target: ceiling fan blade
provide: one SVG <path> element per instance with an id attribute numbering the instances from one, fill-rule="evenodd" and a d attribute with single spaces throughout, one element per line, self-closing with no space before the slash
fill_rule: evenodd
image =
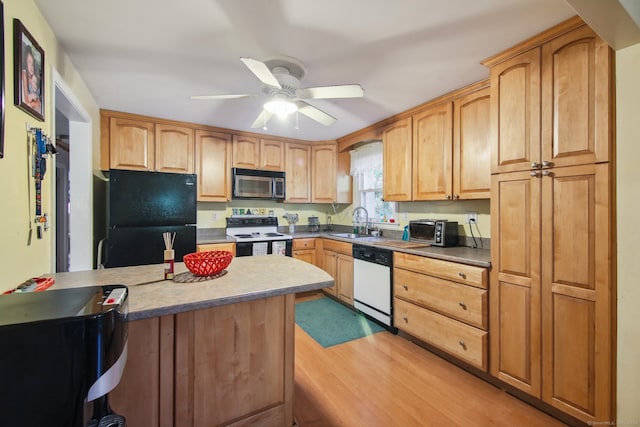
<path id="1" fill-rule="evenodd" d="M 266 126 L 266 124 L 272 116 L 272 113 L 269 112 L 263 109 L 262 111 L 251 126 L 251 128 L 258 128 Z"/>
<path id="2" fill-rule="evenodd" d="M 364 89 L 358 84 L 352 84 L 348 85 L 343 85 L 319 87 L 303 88 L 297 90 L 296 95 L 302 98 L 313 99 L 345 98 L 354 98 L 363 97 L 364 93 Z"/>
<path id="3" fill-rule="evenodd" d="M 235 99 L 255 96 L 257 95 L 247 94 L 222 94 L 220 95 L 207 95 L 191 96 L 191 99 L 196 100 L 205 100 L 226 99 Z"/>
<path id="4" fill-rule="evenodd" d="M 298 101 L 298 105 L 299 107 L 298 111 L 303 114 L 312 119 L 326 126 L 330 126 L 338 120 L 336 118 L 313 106 L 302 101 Z"/>
<path id="5" fill-rule="evenodd" d="M 262 82 L 267 85 L 276 87 L 282 89 L 281 85 L 269 69 L 263 62 L 250 58 L 240 58 L 240 59 L 258 79 Z"/>

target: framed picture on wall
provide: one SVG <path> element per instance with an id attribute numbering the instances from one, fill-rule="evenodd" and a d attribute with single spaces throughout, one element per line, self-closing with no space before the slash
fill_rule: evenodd
<path id="1" fill-rule="evenodd" d="M 4 25 L 0 25 L 0 30 L 0 158 L 4 158 L 4 130 L 5 108 L 5 66 L 4 43 Z M 3 4 L 0 0 L 0 22 L 4 23 L 4 17 Z"/>
<path id="2" fill-rule="evenodd" d="M 16 106 L 43 122 L 45 117 L 44 110 L 44 51 L 24 26 L 19 19 L 14 19 L 14 102 Z"/>

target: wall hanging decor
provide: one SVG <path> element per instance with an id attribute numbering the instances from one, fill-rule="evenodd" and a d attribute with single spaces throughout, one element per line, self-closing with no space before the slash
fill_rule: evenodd
<path id="1" fill-rule="evenodd" d="M 14 102 L 16 106 L 42 121 L 45 119 L 44 106 L 44 70 L 45 58 L 44 51 L 25 27 L 24 27 L 19 19 L 14 19 Z"/>
<path id="2" fill-rule="evenodd" d="M 28 170 L 27 175 L 29 207 L 29 222 L 28 243 L 30 245 L 33 231 L 32 223 L 37 223 L 36 231 L 38 240 L 42 238 L 43 226 L 45 231 L 49 229 L 48 214 L 42 212 L 42 182 L 47 170 L 47 158 L 57 154 L 57 150 L 47 135 L 42 132 L 42 129 L 28 126 L 27 133 L 27 154 Z M 31 178 L 33 178 L 35 187 L 35 219 L 32 221 L 31 216 L 32 201 L 31 184 Z"/>

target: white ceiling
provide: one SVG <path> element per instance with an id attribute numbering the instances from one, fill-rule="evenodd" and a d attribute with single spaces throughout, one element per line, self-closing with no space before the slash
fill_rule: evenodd
<path id="1" fill-rule="evenodd" d="M 248 0 L 34 0 L 101 108 L 306 140 L 321 140 L 338 138 L 448 92 L 488 77 L 488 71 L 479 62 L 574 15 L 574 11 L 562 0 Z M 310 100 L 311 104 L 336 117 L 338 121 L 328 128 L 300 115 L 298 130 L 294 129 L 295 119 L 271 119 L 267 130 L 249 128 L 262 109 L 263 97 L 212 101 L 190 100 L 191 95 L 261 92 L 261 84 L 240 61 L 239 57 L 251 57 L 260 60 L 273 55 L 287 55 L 301 60 L 308 70 L 301 83 L 303 87 L 358 83 L 366 90 L 362 99 Z"/>

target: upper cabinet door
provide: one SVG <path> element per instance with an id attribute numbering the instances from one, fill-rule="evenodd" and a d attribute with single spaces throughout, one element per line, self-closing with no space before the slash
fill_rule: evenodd
<path id="1" fill-rule="evenodd" d="M 455 100 L 454 105 L 453 174 L 453 199 L 489 199 L 491 186 L 490 133 L 490 89 L 486 88 Z"/>
<path id="2" fill-rule="evenodd" d="M 492 134 L 491 155 L 491 173 L 500 173 L 513 171 L 530 170 L 532 167 L 531 163 L 540 163 L 540 89 L 540 48 L 535 48 L 491 67 L 491 124 Z"/>
<path id="3" fill-rule="evenodd" d="M 230 200 L 231 192 L 231 174 L 230 170 L 231 158 L 231 136 L 227 134 L 200 130 L 196 130 L 195 144 L 196 146 L 196 172 L 198 175 L 198 188 L 197 201 L 224 202 Z"/>
<path id="4" fill-rule="evenodd" d="M 180 173 L 193 173 L 194 169 L 194 130 L 189 128 L 162 124 L 156 124 L 156 153 L 155 170 L 159 172 Z"/>
<path id="5" fill-rule="evenodd" d="M 272 140 L 268 139 L 260 139 L 260 169 L 265 170 L 280 171 L 284 171 L 285 153 L 285 145 L 283 141 Z"/>
<path id="6" fill-rule="evenodd" d="M 109 168 L 114 169 L 139 170 L 142 171 L 154 170 L 155 164 L 155 144 L 154 133 L 155 125 L 150 122 L 146 122 L 138 120 L 111 117 L 109 120 L 109 145 L 110 159 Z"/>
<path id="7" fill-rule="evenodd" d="M 258 138 L 235 135 L 233 137 L 233 166 L 238 168 L 253 169 L 260 169 L 260 141 Z"/>
<path id="8" fill-rule="evenodd" d="M 410 201 L 412 197 L 412 120 L 411 117 L 396 121 L 383 129 L 383 197 L 385 201 Z"/>
<path id="9" fill-rule="evenodd" d="M 609 141 L 612 130 L 610 116 L 610 110 L 612 102 L 610 81 L 612 65 L 612 51 L 589 27 L 584 27 L 557 38 L 544 45 L 542 49 L 542 112 L 543 123 L 542 144 L 542 162 L 548 162 L 548 167 L 596 163 L 609 161 L 610 155 Z"/>
<path id="10" fill-rule="evenodd" d="M 312 146 L 311 150 L 312 154 L 312 176 L 311 180 L 312 186 L 311 197 L 312 195 L 312 203 L 331 203 L 336 201 L 336 174 L 337 148 L 335 144 L 322 145 Z"/>
<path id="11" fill-rule="evenodd" d="M 443 200 L 452 199 L 452 102 L 434 107 L 413 116 L 413 139 L 412 143 L 413 159 L 413 175 L 412 196 L 413 200 Z"/>
<path id="12" fill-rule="evenodd" d="M 290 203 L 306 203 L 310 202 L 310 185 L 311 169 L 310 146 L 303 144 L 286 143 L 286 201 Z"/>

